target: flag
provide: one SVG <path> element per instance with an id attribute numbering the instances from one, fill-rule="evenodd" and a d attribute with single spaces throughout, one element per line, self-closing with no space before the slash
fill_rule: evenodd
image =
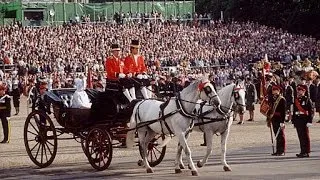
<path id="1" fill-rule="evenodd" d="M 266 53 L 265 56 L 262 62 L 262 76 L 260 90 L 260 98 L 263 98 L 261 99 L 265 98 L 265 97 L 267 94 L 266 84 L 266 80 L 265 77 L 266 73 L 269 73 L 271 66 L 270 68 L 270 63 L 268 61 L 268 57 Z"/>

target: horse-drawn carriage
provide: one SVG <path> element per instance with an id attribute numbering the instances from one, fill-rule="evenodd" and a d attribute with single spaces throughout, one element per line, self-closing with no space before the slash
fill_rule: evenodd
<path id="1" fill-rule="evenodd" d="M 57 152 L 58 140 L 74 139 L 81 144 L 82 148 L 90 163 L 96 170 L 104 170 L 108 168 L 112 159 L 113 147 L 120 143 L 125 145 L 126 136 L 128 129 L 127 124 L 129 121 L 135 102 L 129 104 L 119 91 L 109 90 L 105 92 L 100 92 L 90 89 L 85 90 L 92 102 L 91 109 L 70 108 L 70 102 L 75 89 L 57 89 L 46 92 L 44 96 L 40 96 L 38 89 L 34 94 L 32 101 L 32 111 L 28 116 L 25 122 L 24 131 L 24 139 L 26 150 L 31 160 L 38 166 L 42 168 L 49 166 L 53 161 Z M 158 165 L 162 160 L 165 154 L 166 147 L 159 147 L 157 141 L 161 136 L 159 136 L 151 141 L 148 146 L 148 160 L 152 166 Z M 71 134 L 72 137 L 67 138 L 60 136 L 64 134 Z M 51 118 L 55 118 L 57 123 L 53 122 Z"/>

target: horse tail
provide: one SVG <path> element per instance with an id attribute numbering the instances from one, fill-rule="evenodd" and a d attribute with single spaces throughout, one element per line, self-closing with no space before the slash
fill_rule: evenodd
<path id="1" fill-rule="evenodd" d="M 139 105 L 136 104 L 133 110 L 133 112 L 131 116 L 130 121 L 128 124 L 128 128 L 129 126 L 130 131 L 127 132 L 126 140 L 126 144 L 127 148 L 133 148 L 135 144 L 134 140 L 135 140 L 136 129 L 135 129 L 137 124 L 136 117 L 136 113 L 138 113 L 137 110 Z"/>

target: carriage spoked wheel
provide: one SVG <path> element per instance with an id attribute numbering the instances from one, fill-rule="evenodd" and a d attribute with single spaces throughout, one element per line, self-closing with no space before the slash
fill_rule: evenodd
<path id="1" fill-rule="evenodd" d="M 82 138 L 82 136 L 81 135 L 80 140 L 81 146 L 83 151 L 87 158 L 88 156 L 86 148 L 86 138 L 88 133 L 84 133 Z"/>
<path id="2" fill-rule="evenodd" d="M 99 128 L 94 128 L 89 132 L 87 137 L 85 141 L 86 154 L 90 163 L 94 169 L 101 171 L 104 170 L 108 168 L 111 162 L 112 158 L 113 150 L 111 137 L 110 137 L 109 133 Z"/>
<path id="3" fill-rule="evenodd" d="M 53 161 L 56 155 L 57 151 L 57 137 L 56 130 L 52 121 L 48 115 L 44 112 L 36 110 L 30 113 L 27 118 L 25 122 L 24 129 L 24 141 L 26 150 L 30 158 L 35 164 L 41 168 L 44 168 L 50 165 Z"/>
<path id="4" fill-rule="evenodd" d="M 158 166 L 156 165 L 160 164 L 163 159 L 165 155 L 166 150 L 166 146 L 165 146 L 161 148 L 159 145 L 160 145 L 158 141 L 161 138 L 163 141 L 165 138 L 165 136 L 163 135 L 159 136 L 157 136 L 150 141 L 147 147 L 147 158 L 150 166 L 153 167 Z M 139 144 L 139 150 L 141 157 L 143 157 L 142 154 L 143 152 L 141 147 Z M 138 163 L 139 166 L 142 166 L 143 164 L 142 160 L 139 160 Z"/>

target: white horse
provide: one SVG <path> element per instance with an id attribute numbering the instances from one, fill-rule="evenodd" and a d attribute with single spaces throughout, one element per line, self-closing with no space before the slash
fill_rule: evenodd
<path id="1" fill-rule="evenodd" d="M 197 165 L 199 168 L 204 166 L 212 152 L 212 145 L 213 135 L 219 133 L 221 136 L 221 161 L 223 165 L 223 169 L 226 171 L 232 171 L 226 161 L 226 144 L 230 130 L 230 126 L 232 125 L 233 119 L 232 113 L 238 108 L 240 108 L 236 110 L 245 111 L 245 92 L 244 87 L 242 82 L 238 84 L 233 83 L 225 87 L 218 91 L 218 94 L 221 99 L 221 109 L 214 109 L 206 104 L 201 108 L 197 103 L 196 109 L 199 114 L 199 118 L 195 120 L 195 126 L 194 130 L 204 132 L 205 134 L 207 146 L 207 150 L 206 154 L 202 160 L 198 161 Z M 178 149 L 178 153 L 176 161 L 178 162 L 181 169 L 185 169 L 182 160 L 182 156 L 181 152 L 182 148 L 179 144 Z"/>
<path id="2" fill-rule="evenodd" d="M 173 134 L 178 137 L 179 141 L 183 148 L 190 164 L 192 175 L 197 176 L 198 174 L 197 170 L 193 163 L 189 146 L 188 146 L 185 138 L 186 132 L 190 129 L 192 122 L 192 118 L 196 118 L 194 114 L 192 114 L 198 100 L 208 101 L 212 104 L 219 106 L 221 102 L 212 84 L 206 79 L 201 81 L 199 80 L 191 84 L 180 92 L 178 96 L 167 101 L 167 106 L 161 108 L 162 101 L 160 101 L 149 99 L 139 102 L 135 105 L 132 116 L 131 116 L 129 128 L 136 128 L 138 133 L 139 143 L 143 151 L 143 162 L 148 173 L 154 173 L 148 162 L 147 157 L 147 144 L 158 134 L 162 134 L 169 135 Z M 129 131 L 127 135 L 127 146 L 132 148 L 134 139 L 134 131 Z"/>

